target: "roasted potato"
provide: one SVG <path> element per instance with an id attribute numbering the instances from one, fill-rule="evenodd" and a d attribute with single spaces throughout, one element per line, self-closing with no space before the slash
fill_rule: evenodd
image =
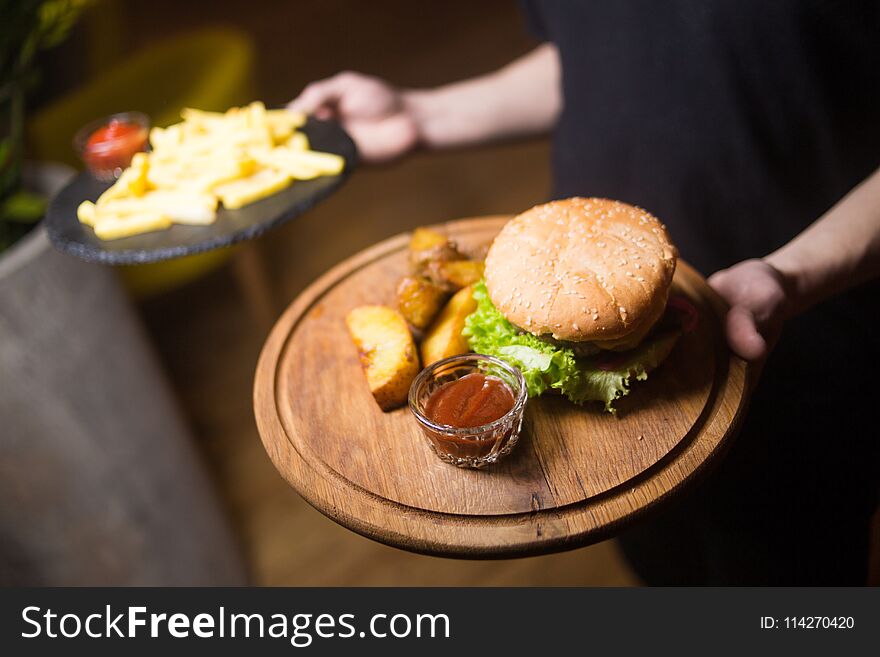
<path id="1" fill-rule="evenodd" d="M 421 330 L 428 327 L 441 309 L 448 296 L 446 291 L 427 280 L 408 276 L 402 279 L 398 285 L 397 292 L 398 308 L 405 319 L 414 327 Z"/>
<path id="2" fill-rule="evenodd" d="M 442 278 L 449 286 L 453 286 L 458 289 L 471 285 L 479 281 L 483 277 L 484 265 L 483 261 L 467 260 L 458 260 L 439 263 L 439 273 Z"/>
<path id="3" fill-rule="evenodd" d="M 457 288 L 444 279 L 440 268 L 442 263 L 449 261 L 466 259 L 458 250 L 455 244 L 444 235 L 436 231 L 425 228 L 416 228 L 410 242 L 409 260 L 411 273 L 416 277 L 428 279 L 433 283 L 449 292 L 454 292 Z"/>
<path id="4" fill-rule="evenodd" d="M 439 232 L 426 228 L 417 228 L 413 233 L 410 243 L 410 270 L 415 277 L 427 279 L 436 286 L 448 292 L 453 292 L 479 281 L 483 275 L 483 261 L 468 258 L 460 251 L 455 243 Z"/>
<path id="5" fill-rule="evenodd" d="M 432 324 L 421 344 L 421 353 L 423 363 L 426 367 L 432 363 L 451 356 L 466 353 L 470 350 L 467 340 L 461 335 L 466 317 L 476 310 L 477 304 L 472 295 L 473 286 L 468 286 L 458 291 L 450 300 Z"/>
<path id="6" fill-rule="evenodd" d="M 369 305 L 358 307 L 349 312 L 345 319 L 348 330 L 357 348 L 370 390 L 381 409 L 387 411 L 406 403 L 410 384 L 420 370 L 418 353 L 407 323 L 399 312 L 387 306 Z"/>
<path id="7" fill-rule="evenodd" d="M 419 227 L 414 230 L 411 238 L 409 247 L 411 252 L 424 251 L 437 247 L 443 246 L 449 243 L 449 239 L 443 234 L 437 231 L 427 228 Z"/>

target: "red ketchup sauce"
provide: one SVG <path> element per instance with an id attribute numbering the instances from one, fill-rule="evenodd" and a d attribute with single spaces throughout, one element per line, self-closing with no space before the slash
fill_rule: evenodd
<path id="1" fill-rule="evenodd" d="M 432 393 L 427 402 L 425 412 L 426 416 L 435 423 L 460 428 L 476 427 L 490 423 L 504 416 L 514 406 L 514 396 L 509 386 L 497 377 L 487 376 L 479 372 L 475 372 L 445 384 Z"/>
<path id="2" fill-rule="evenodd" d="M 129 166 L 134 155 L 139 152 L 144 151 L 147 145 L 148 131 L 146 127 L 137 123 L 113 119 L 108 124 L 97 129 L 88 137 L 83 150 L 83 159 L 90 170 L 97 175 L 111 173 L 117 169 L 123 169 Z"/>
<path id="3" fill-rule="evenodd" d="M 510 387 L 499 378 L 475 372 L 443 385 L 432 393 L 425 406 L 425 416 L 436 424 L 460 428 L 476 428 L 502 418 L 514 407 L 515 397 Z M 426 433 L 438 449 L 457 457 L 483 457 L 498 443 L 499 435 L 482 441 L 479 434 L 451 436 L 426 429 Z M 509 435 L 500 436 L 501 441 L 508 439 Z"/>

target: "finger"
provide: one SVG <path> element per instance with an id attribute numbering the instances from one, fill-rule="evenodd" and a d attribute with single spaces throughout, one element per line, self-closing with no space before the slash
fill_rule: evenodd
<path id="1" fill-rule="evenodd" d="M 711 287 L 712 287 L 721 294 L 725 286 L 724 286 L 727 270 L 719 270 L 708 277 L 707 281 Z"/>
<path id="2" fill-rule="evenodd" d="M 314 82 L 308 85 L 299 96 L 288 104 L 288 109 L 311 114 L 316 112 L 320 108 L 336 105 L 345 94 L 357 83 L 359 75 L 349 72 L 342 72 L 328 78 Z"/>
<path id="3" fill-rule="evenodd" d="M 713 273 L 707 280 L 710 286 L 731 306 L 735 305 L 735 299 L 737 290 L 736 277 L 729 268 Z"/>
<path id="4" fill-rule="evenodd" d="M 301 94 L 287 105 L 287 109 L 308 114 L 314 114 L 320 109 L 335 104 L 339 98 L 339 93 L 338 89 L 328 85 L 328 81 L 321 81 L 310 84 L 306 87 Z"/>
<path id="5" fill-rule="evenodd" d="M 365 162 L 378 163 L 390 161 L 411 150 L 415 147 L 418 137 L 417 129 L 411 119 L 403 115 L 398 115 L 382 121 L 362 121 L 354 120 L 345 122 L 345 126 L 358 148 L 358 152 Z"/>
<path id="6" fill-rule="evenodd" d="M 317 118 L 323 120 L 331 120 L 336 118 L 337 113 L 333 107 L 325 105 L 326 106 L 318 107 L 312 114 Z"/>
<path id="7" fill-rule="evenodd" d="M 740 306 L 734 306 L 728 313 L 726 319 L 726 331 L 728 343 L 733 351 L 742 358 L 751 362 L 758 361 L 766 357 L 768 350 L 767 342 L 758 330 L 754 317 L 750 311 Z"/>

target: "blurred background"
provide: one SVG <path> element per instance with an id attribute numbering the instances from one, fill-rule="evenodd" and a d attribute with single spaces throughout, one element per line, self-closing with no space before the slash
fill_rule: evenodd
<path id="1" fill-rule="evenodd" d="M 306 504 L 278 475 L 264 451 L 253 420 L 252 383 L 257 356 L 273 320 L 306 285 L 337 262 L 378 241 L 420 225 L 479 215 L 517 212 L 547 198 L 550 181 L 548 140 L 540 139 L 456 152 L 420 153 L 398 164 L 358 169 L 342 190 L 312 211 L 242 249 L 181 263 L 116 271 L 136 308 L 137 324 L 145 326 L 147 349 L 156 353 L 161 375 L 169 380 L 173 399 L 207 469 L 208 486 L 221 498 L 220 515 L 227 521 L 251 582 L 265 585 L 637 585 L 612 541 L 564 554 L 520 560 L 485 562 L 447 560 L 415 555 L 380 545 L 341 528 Z M 74 130 L 87 121 L 116 111 L 142 110 L 160 125 L 174 122 L 182 105 L 216 110 L 258 99 L 277 106 L 291 99 L 309 82 L 348 68 L 386 78 L 401 86 L 428 87 L 491 71 L 534 47 L 514 0 L 456 1 L 426 4 L 397 0 L 284 0 L 244 1 L 98 0 L 55 5 L 83 7 L 63 39 L 35 56 L 33 81 L 27 85 L 24 146 L 27 160 L 64 162 L 80 167 L 69 144 Z M 0 554 L 7 582 L 66 583 L 77 581 L 66 576 L 27 579 L 26 568 L 41 569 L 40 560 L 65 559 L 64 547 L 32 558 L 13 530 L 0 528 Z M 115 583 L 99 566 L 89 583 Z M 167 576 L 139 580 L 122 574 L 120 580 L 167 583 Z M 28 488 L 28 475 L 18 473 L 19 489 Z M 92 515 L 106 513 L 100 501 L 91 505 Z M 160 503 L 173 508 L 176 491 Z M 53 506 L 53 498 L 43 496 L 39 503 Z M 25 522 L 9 515 L 1 523 Z M 114 482 L 127 474 L 111 473 Z"/>

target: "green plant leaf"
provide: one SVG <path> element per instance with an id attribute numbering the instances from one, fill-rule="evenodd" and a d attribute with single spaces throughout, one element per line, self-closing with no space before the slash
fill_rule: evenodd
<path id="1" fill-rule="evenodd" d="M 0 205 L 0 221 L 24 224 L 31 224 L 37 222 L 44 216 L 47 206 L 47 201 L 44 197 L 23 190 L 13 194 Z"/>
<path id="2" fill-rule="evenodd" d="M 0 141 L 0 168 L 4 165 L 7 159 L 11 156 L 12 150 L 12 142 L 11 138 L 6 138 L 1 140 Z"/>

